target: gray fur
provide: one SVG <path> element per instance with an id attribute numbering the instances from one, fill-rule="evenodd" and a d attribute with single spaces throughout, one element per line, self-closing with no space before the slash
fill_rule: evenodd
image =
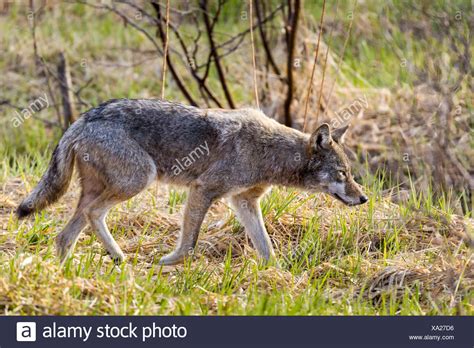
<path id="1" fill-rule="evenodd" d="M 192 252 L 196 244 L 201 224 L 208 209 L 215 200 L 226 195 L 260 255 L 267 261 L 274 253 L 260 213 L 259 200 L 270 185 L 292 186 L 307 190 L 326 192 L 350 205 L 363 203 L 363 193 L 350 174 L 350 168 L 341 144 L 346 129 L 335 130 L 333 137 L 328 125 L 324 124 L 310 136 L 282 125 L 253 109 L 230 110 L 216 109 L 201 109 L 172 102 L 156 100 L 132 100 L 122 99 L 109 101 L 87 112 L 65 132 L 53 155 L 50 166 L 35 189 L 20 205 L 17 211 L 18 217 L 23 217 L 41 209 L 57 200 L 67 189 L 75 160 L 82 186 L 82 193 L 74 216 L 56 239 L 61 260 L 65 259 L 71 252 L 81 231 L 89 223 L 99 239 L 115 260 L 122 261 L 124 255 L 106 227 L 105 218 L 111 207 L 136 195 L 155 180 L 190 187 L 177 249 L 161 259 L 161 264 L 173 264 L 181 262 Z M 176 170 L 177 163 L 181 164 L 180 171 Z"/>
<path id="2" fill-rule="evenodd" d="M 82 130 L 83 120 L 81 119 L 69 128 L 64 135 L 55 149 L 47 170 L 42 177 L 39 183 L 26 199 L 20 205 L 17 210 L 17 214 L 19 218 L 25 217 L 36 211 L 41 210 L 61 197 L 65 192 L 69 184 L 73 169 L 74 159 L 74 152 L 72 148 L 74 143 Z"/>

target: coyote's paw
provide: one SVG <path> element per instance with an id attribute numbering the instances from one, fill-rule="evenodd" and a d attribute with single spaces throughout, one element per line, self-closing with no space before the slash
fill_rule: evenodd
<path id="1" fill-rule="evenodd" d="M 175 251 L 161 258 L 159 262 L 160 265 L 174 265 L 179 264 L 184 262 L 185 258 L 187 255 L 186 253 L 178 252 Z"/>
<path id="2" fill-rule="evenodd" d="M 111 258 L 115 265 L 117 265 L 117 266 L 123 263 L 125 259 L 125 256 L 122 251 L 116 251 L 112 253 L 109 252 L 109 254 Z"/>

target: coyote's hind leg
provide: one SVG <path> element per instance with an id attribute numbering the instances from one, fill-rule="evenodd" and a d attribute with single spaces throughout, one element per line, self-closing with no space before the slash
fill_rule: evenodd
<path id="1" fill-rule="evenodd" d="M 77 208 L 73 216 L 69 221 L 63 230 L 57 235 L 56 240 L 56 246 L 58 254 L 62 265 L 66 259 L 72 252 L 78 239 L 80 234 L 86 226 L 87 222 L 86 218 L 84 214 L 84 209 L 87 204 L 87 198 L 81 198 Z"/>
<path id="2" fill-rule="evenodd" d="M 127 200 L 138 194 L 155 180 L 157 171 L 156 166 L 150 155 L 143 150 L 134 140 L 128 139 L 126 135 L 108 130 L 107 135 L 116 139 L 121 139 L 120 143 L 110 139 L 110 144 L 101 144 L 102 138 L 94 138 L 88 139 L 79 147 L 78 164 L 83 185 L 90 185 L 91 178 L 93 182 L 99 180 L 100 184 L 96 186 L 99 191 L 94 201 L 90 203 L 84 211 L 85 216 L 95 234 L 116 263 L 124 261 L 124 254 L 108 229 L 105 221 L 107 214 L 114 205 Z"/>
<path id="3" fill-rule="evenodd" d="M 90 176 L 87 180 L 81 180 L 82 184 L 82 189 L 80 198 L 75 212 L 73 216 L 62 231 L 56 236 L 56 245 L 61 264 L 63 263 L 72 252 L 81 233 L 87 225 L 87 219 L 85 212 L 88 207 L 100 194 L 103 189 L 101 182 L 95 177 Z"/>

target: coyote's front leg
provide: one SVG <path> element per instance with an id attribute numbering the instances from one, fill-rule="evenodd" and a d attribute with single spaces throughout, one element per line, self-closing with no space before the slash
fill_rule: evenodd
<path id="1" fill-rule="evenodd" d="M 236 195 L 232 196 L 230 200 L 231 205 L 238 219 L 244 227 L 245 230 L 259 254 L 265 261 L 269 261 L 270 258 L 274 257 L 274 251 L 265 227 L 260 207 L 260 197 L 266 192 L 267 188 L 258 186 Z"/>
<path id="2" fill-rule="evenodd" d="M 194 186 L 189 189 L 188 199 L 185 208 L 181 230 L 176 249 L 169 254 L 161 258 L 162 259 L 158 262 L 163 265 L 173 265 L 183 262 L 186 257 L 192 255 L 193 251 L 198 239 L 200 228 L 206 213 L 213 201 L 213 197 L 211 193 L 205 190 L 200 186 Z"/>

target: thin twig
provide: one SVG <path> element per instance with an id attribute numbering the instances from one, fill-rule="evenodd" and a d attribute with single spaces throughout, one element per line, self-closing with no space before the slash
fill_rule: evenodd
<path id="1" fill-rule="evenodd" d="M 77 104 L 88 107 L 92 107 L 92 104 L 83 100 L 80 94 L 82 91 L 83 90 L 89 86 L 94 79 L 95 78 L 91 77 L 81 86 L 77 89 L 74 93 L 78 101 L 78 103 Z"/>
<path id="2" fill-rule="evenodd" d="M 125 23 L 128 24 L 146 36 L 149 40 L 154 46 L 159 53 L 163 53 L 159 45 L 154 39 L 151 34 L 131 20 L 126 14 L 118 10 L 115 6 L 103 5 L 97 5 L 90 3 L 85 0 L 76 0 L 76 2 L 97 9 L 107 10 L 114 13 L 124 20 Z"/>
<path id="3" fill-rule="evenodd" d="M 323 88 L 325 79 L 327 64 L 330 48 L 330 44 L 332 41 L 332 36 L 334 27 L 332 27 L 331 30 L 329 37 L 329 40 L 326 46 L 326 52 L 323 69 L 321 82 L 320 85 L 319 95 L 317 107 L 316 112 L 316 125 L 318 125 L 319 121 L 319 115 L 321 107 L 321 103 L 323 94 Z M 337 13 L 337 11 L 339 4 L 339 0 L 338 0 L 336 4 L 336 8 L 335 13 Z"/>
<path id="4" fill-rule="evenodd" d="M 47 126 L 51 127 L 55 127 L 62 128 L 62 127 L 61 123 L 52 121 L 38 117 L 40 116 L 36 115 L 47 108 L 42 108 L 35 112 L 31 117 L 42 122 Z M 0 106 L 4 105 L 11 108 L 15 109 L 21 112 L 28 108 L 16 105 L 12 103 L 8 100 L 0 100 Z"/>
<path id="5" fill-rule="evenodd" d="M 264 29 L 262 18 L 258 1 L 256 1 L 255 4 L 255 9 L 258 21 L 258 26 L 261 39 L 263 47 L 267 57 L 268 61 L 272 67 L 276 75 L 281 76 L 281 74 L 280 70 L 275 62 L 275 61 L 272 54 L 265 34 Z M 251 27 L 252 29 L 252 25 L 251 23 Z"/>
<path id="6" fill-rule="evenodd" d="M 303 133 L 306 129 L 307 121 L 307 115 L 309 103 L 309 98 L 311 94 L 312 87 L 314 76 L 317 60 L 319 52 L 320 42 L 321 37 L 323 29 L 323 25 L 325 9 L 326 0 L 323 0 L 323 6 L 320 21 L 318 38 L 312 70 L 305 103 L 304 119 L 303 128 Z"/>
<path id="7" fill-rule="evenodd" d="M 207 68 L 203 77 L 200 77 L 198 73 L 198 67 L 196 66 L 197 58 L 198 41 L 201 35 L 201 30 L 196 22 L 196 26 L 198 31 L 198 35 L 194 39 L 194 46 L 192 54 L 189 52 L 187 44 L 180 33 L 177 27 L 170 22 L 169 25 L 169 29 L 174 33 L 183 52 L 186 58 L 185 64 L 189 69 L 193 78 L 195 79 L 199 86 L 199 91 L 209 107 L 208 98 L 209 98 L 220 108 L 222 108 L 222 105 L 218 99 L 214 95 L 207 85 L 206 82 L 208 76 L 208 72 Z M 212 57 L 213 56 L 209 55 L 207 64 L 209 68 L 212 61 Z M 155 20 L 156 25 L 161 25 L 162 21 Z"/>
<path id="8" fill-rule="evenodd" d="M 250 30 L 250 34 L 252 50 L 253 73 L 254 85 L 254 89 L 257 108 L 260 109 L 259 104 L 259 100 L 257 82 L 256 63 L 255 50 L 253 32 L 253 12 L 252 8 L 253 8 L 252 0 L 249 0 L 249 14 Z"/>
<path id="9" fill-rule="evenodd" d="M 59 85 L 59 89 L 62 103 L 63 111 L 63 119 L 64 131 L 75 121 L 77 114 L 74 103 L 72 84 L 67 60 L 66 56 L 63 51 L 61 51 L 58 58 L 57 71 Z"/>
<path id="10" fill-rule="evenodd" d="M 293 82 L 293 66 L 294 54 L 296 43 L 296 37 L 298 21 L 300 9 L 300 0 L 294 0 L 294 12 L 292 11 L 291 4 L 291 0 L 288 0 L 289 6 L 289 12 L 288 19 L 289 31 L 290 31 L 287 35 L 287 44 L 288 48 L 287 65 L 287 87 L 288 85 L 287 96 L 284 105 L 284 113 L 285 125 L 290 127 L 292 126 L 291 109 L 291 105 L 293 98 L 293 93 L 294 89 Z"/>
<path id="11" fill-rule="evenodd" d="M 34 4 L 34 0 L 30 0 L 29 4 L 30 8 L 31 16 L 32 16 L 30 26 L 33 43 L 34 53 L 35 57 L 35 61 L 38 67 L 36 68 L 41 67 L 46 79 L 48 91 L 49 94 L 53 103 L 56 114 L 57 119 L 59 124 L 61 124 L 61 112 L 56 102 L 54 92 L 53 94 L 53 89 L 51 85 L 50 76 L 50 71 L 43 57 L 40 55 L 37 43 L 36 30 L 36 14 L 42 10 L 44 6 L 40 7 L 39 9 L 35 11 Z"/>
<path id="12" fill-rule="evenodd" d="M 162 72 L 162 77 L 161 94 L 161 98 L 163 101 L 165 95 L 166 67 L 166 62 L 168 54 L 169 38 L 169 23 L 170 9 L 170 5 L 169 0 L 167 0 L 166 9 L 166 21 L 164 47 L 163 57 Z"/>
<path id="13" fill-rule="evenodd" d="M 327 104 L 329 107 L 330 103 L 331 97 L 338 78 L 339 77 L 340 69 L 342 63 L 346 48 L 350 38 L 352 29 L 353 21 L 354 16 L 357 5 L 357 0 L 355 0 L 354 3 L 351 20 L 348 27 L 347 33 L 341 54 L 340 53 L 339 59 L 336 70 L 334 80 L 328 94 Z"/>
<path id="14" fill-rule="evenodd" d="M 248 28 L 232 37 L 226 41 L 220 44 L 216 45 L 216 49 L 220 49 L 225 47 L 233 43 L 237 40 L 237 44 L 226 52 L 217 56 L 220 58 L 223 58 L 237 49 L 244 40 L 245 36 L 250 33 L 250 28 Z M 286 6 L 283 4 L 276 8 L 266 17 L 262 20 L 261 24 L 264 24 L 273 19 L 275 15 Z M 207 65 L 204 64 L 196 67 L 198 70 Z M 257 29 L 258 24 L 253 24 L 253 30 Z"/>
<path id="15" fill-rule="evenodd" d="M 74 0 L 78 3 L 89 6 L 93 8 L 105 10 L 109 11 L 114 13 L 124 20 L 124 22 L 130 25 L 135 29 L 140 32 L 152 43 L 156 50 L 156 52 L 162 55 L 164 54 L 160 46 L 150 33 L 131 20 L 126 14 L 118 10 L 115 6 L 101 5 L 97 5 L 90 3 L 85 0 Z M 169 70 L 172 75 L 175 82 L 179 89 L 190 104 L 194 106 L 198 106 L 198 104 L 187 89 L 171 62 L 169 55 L 167 55 L 166 60 L 167 66 Z M 164 39 L 165 34 L 163 29 L 160 24 L 157 24 L 158 29 L 157 34 L 158 38 L 160 39 L 162 44 L 164 44 L 165 38 Z M 157 14 L 157 16 L 160 17 L 160 6 L 155 2 L 157 1 L 152 1 L 151 4 L 154 8 Z M 157 23 L 160 23 L 160 19 L 158 18 Z"/>
<path id="16" fill-rule="evenodd" d="M 200 0 L 200 6 L 203 11 L 203 17 L 206 28 L 206 31 L 209 42 L 212 56 L 213 55 L 218 77 L 225 95 L 227 101 L 230 108 L 234 109 L 235 105 L 228 87 L 225 76 L 224 71 L 221 65 L 216 46 L 213 36 L 213 29 L 220 11 L 222 4 L 221 0 L 218 1 L 218 7 L 214 16 L 211 24 L 207 8 L 208 5 L 207 0 Z"/>
<path id="17" fill-rule="evenodd" d="M 245 30 L 244 30 L 238 34 L 232 37 L 228 40 L 216 46 L 216 50 L 224 47 L 230 44 L 234 41 L 250 33 L 250 28 L 249 28 Z M 274 16 L 281 10 L 285 8 L 285 4 L 282 4 L 274 9 L 267 17 L 262 20 L 262 24 L 263 24 L 273 19 Z M 258 24 L 255 24 L 253 27 L 254 31 L 257 28 Z"/>
<path id="18" fill-rule="evenodd" d="M 190 104 L 194 106 L 198 106 L 198 104 L 193 98 L 189 91 L 188 91 L 173 65 L 170 59 L 170 57 L 168 54 L 166 61 L 167 61 L 167 65 L 178 87 L 181 91 Z M 157 27 L 158 31 L 157 35 L 160 39 L 163 44 L 165 39 L 164 37 L 165 33 L 161 25 L 161 13 L 159 4 L 152 0 L 151 4 L 154 8 L 157 16 Z"/>

